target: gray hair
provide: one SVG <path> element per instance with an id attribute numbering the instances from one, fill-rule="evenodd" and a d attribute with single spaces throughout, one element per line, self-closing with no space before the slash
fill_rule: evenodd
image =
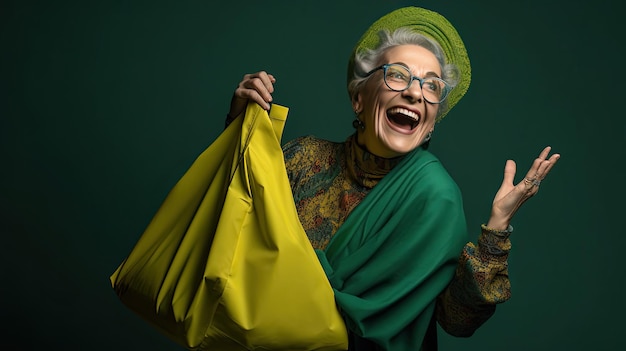
<path id="1" fill-rule="evenodd" d="M 386 30 L 382 30 L 378 33 L 380 38 L 380 44 L 374 49 L 369 49 L 356 53 L 354 60 L 354 69 L 351 73 L 351 79 L 348 84 L 348 92 L 351 98 L 354 98 L 368 79 L 367 73 L 379 66 L 382 55 L 389 49 L 397 46 L 410 44 L 422 47 L 433 53 L 439 62 L 442 74 L 441 78 L 453 88 L 457 85 L 460 79 L 460 72 L 457 66 L 453 64 L 446 63 L 445 55 L 439 44 L 432 39 L 424 35 L 405 27 L 401 27 L 392 32 Z M 442 114 L 449 108 L 445 99 L 439 106 L 438 115 Z"/>

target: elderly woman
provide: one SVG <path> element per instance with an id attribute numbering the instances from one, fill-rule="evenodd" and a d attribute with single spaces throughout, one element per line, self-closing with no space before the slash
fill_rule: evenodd
<path id="1" fill-rule="evenodd" d="M 506 260 L 510 249 L 511 221 L 519 206 L 538 192 L 539 185 L 560 157 L 546 147 L 535 160 L 523 180 L 515 185 L 516 165 L 511 159 L 506 162 L 502 184 L 494 198 L 490 218 L 481 228 L 476 244 L 466 241 L 466 226 L 460 190 L 435 156 L 427 150 L 437 122 L 441 120 L 466 92 L 470 79 L 470 65 L 463 43 L 452 25 L 439 14 L 422 8 L 406 7 L 389 13 L 374 23 L 357 44 L 348 65 L 348 90 L 355 116 L 353 123 L 356 132 L 342 142 L 333 142 L 310 136 L 298 138 L 285 144 L 283 149 L 287 171 L 300 221 L 317 253 L 334 290 L 337 303 L 350 332 L 350 350 L 436 350 L 436 321 L 447 332 L 456 336 L 469 336 L 494 313 L 496 304 L 506 301 L 511 296 Z M 240 116 L 249 100 L 269 109 L 276 78 L 262 71 L 244 76 L 233 96 L 229 116 Z"/>

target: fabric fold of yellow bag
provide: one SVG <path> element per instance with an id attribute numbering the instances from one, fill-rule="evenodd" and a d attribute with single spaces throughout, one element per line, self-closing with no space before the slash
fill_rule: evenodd
<path id="1" fill-rule="evenodd" d="M 280 141 L 289 108 L 274 104 L 269 113 L 254 103 L 250 103 L 244 116 L 237 118 L 196 160 L 171 190 L 132 250 L 110 278 L 114 290 L 125 305 L 170 338 L 190 350 L 346 350 L 348 342 L 345 324 L 336 307 L 333 291 L 298 219 L 285 169 Z"/>

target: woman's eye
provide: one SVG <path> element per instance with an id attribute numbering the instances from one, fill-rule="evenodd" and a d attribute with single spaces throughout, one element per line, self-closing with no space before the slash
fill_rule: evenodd
<path id="1" fill-rule="evenodd" d="M 388 77 L 393 79 L 407 81 L 407 76 L 404 74 L 400 72 L 395 71 L 391 71 L 388 73 Z"/>
<path id="2" fill-rule="evenodd" d="M 440 91 L 441 89 L 441 88 L 437 81 L 432 80 L 428 80 L 424 82 L 423 87 L 425 89 L 427 89 L 431 91 Z"/>

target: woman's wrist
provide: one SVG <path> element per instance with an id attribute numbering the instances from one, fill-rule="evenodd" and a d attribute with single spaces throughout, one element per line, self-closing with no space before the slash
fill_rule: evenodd
<path id="1" fill-rule="evenodd" d="M 486 228 L 487 227 L 494 230 L 505 230 L 509 227 L 510 223 L 509 219 L 504 218 L 500 218 L 492 216 L 491 216 L 486 224 Z"/>

